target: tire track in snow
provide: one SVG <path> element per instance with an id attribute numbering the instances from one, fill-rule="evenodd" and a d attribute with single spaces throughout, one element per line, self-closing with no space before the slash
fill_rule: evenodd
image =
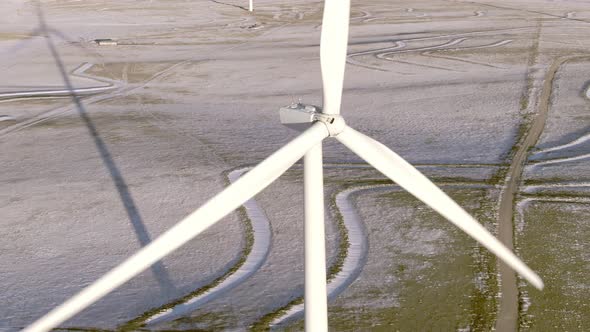
<path id="1" fill-rule="evenodd" d="M 527 197 L 519 200 L 516 206 L 518 215 L 516 229 L 519 233 L 523 232 L 525 224 L 524 216 L 524 212 L 529 204 L 534 201 L 545 202 L 569 203 L 586 204 L 590 204 L 590 199 L 583 197 L 556 197 L 545 196 L 541 197 Z"/>
<path id="2" fill-rule="evenodd" d="M 138 86 L 125 87 L 122 82 L 116 81 L 112 82 L 118 82 L 115 91 L 108 93 L 90 97 L 85 100 L 85 104 L 89 104 L 113 98 L 121 95 L 125 95 L 143 88 L 152 81 L 168 73 L 182 64 L 190 62 L 192 60 L 183 60 L 185 61 L 178 62 L 165 69 L 153 75 Z M 44 112 L 30 119 L 18 123 L 4 129 L 0 130 L 0 137 L 8 135 L 12 133 L 26 128 L 58 117 L 74 110 L 76 105 L 68 105 L 66 106 Z M 99 78 L 102 80 L 108 80 L 104 78 Z"/>
<path id="3" fill-rule="evenodd" d="M 374 55 L 375 53 L 387 51 L 394 51 L 396 50 L 405 48 L 407 45 L 405 41 L 396 41 L 394 46 L 393 46 L 365 51 L 361 51 L 347 54 L 347 57 L 350 58 L 363 55 Z"/>
<path id="4" fill-rule="evenodd" d="M 405 64 L 421 67 L 436 69 L 447 71 L 456 72 L 465 72 L 467 71 L 449 68 L 440 66 L 432 65 L 425 64 L 421 63 L 402 60 L 393 60 L 392 58 L 391 62 L 395 62 Z"/>
<path id="5" fill-rule="evenodd" d="M 380 71 L 389 71 L 375 66 L 368 65 L 354 59 L 353 58 L 358 56 L 367 55 L 373 55 L 377 52 L 382 51 L 389 51 L 401 49 L 405 48 L 408 45 L 403 41 L 396 41 L 394 46 L 373 50 L 355 52 L 347 55 L 346 62 L 352 65 L 356 65 L 357 66 Z"/>
<path id="6" fill-rule="evenodd" d="M 477 5 L 507 10 L 524 12 L 546 16 L 559 19 L 565 19 L 579 22 L 584 23 L 590 23 L 590 21 L 576 18 L 572 16 L 571 17 L 566 15 L 566 17 L 550 13 L 539 11 L 541 10 L 532 10 L 524 8 L 512 7 L 501 5 L 497 5 L 490 3 L 476 1 L 470 0 L 472 1 L 464 1 L 467 3 L 477 4 Z"/>
<path id="7" fill-rule="evenodd" d="M 67 106 L 60 107 L 46 111 L 34 117 L 14 124 L 0 130 L 0 138 L 29 127 L 55 118 L 61 115 L 74 110 L 77 106 L 73 105 L 65 105 Z M 115 89 L 114 91 L 104 94 L 94 95 L 84 99 L 87 104 L 105 100 L 124 93 L 123 83 L 117 81 L 104 78 L 97 78 L 93 76 L 81 74 L 94 64 L 85 63 L 72 72 L 72 75 L 80 76 L 86 78 L 91 78 L 100 81 L 109 82 L 113 84 L 112 88 L 108 88 L 104 91 L 100 91 L 97 93 Z M 79 89 L 68 90 L 67 93 L 56 96 L 76 96 Z M 27 99 L 30 97 L 23 95 L 18 99 Z M 29 98 L 39 98 L 39 95 L 33 95 Z"/>
<path id="8" fill-rule="evenodd" d="M 547 165 L 564 163 L 568 162 L 575 161 L 585 160 L 590 158 L 590 153 L 586 153 L 588 154 L 584 154 L 576 156 L 570 157 L 553 159 L 541 161 L 533 163 L 529 166 L 531 169 L 535 169 L 539 166 Z"/>
<path id="9" fill-rule="evenodd" d="M 366 64 L 352 58 L 364 55 L 373 55 L 379 58 L 379 52 L 403 50 L 402 51 L 396 52 L 398 53 L 415 52 L 431 50 L 427 48 L 420 48 L 416 49 L 404 50 L 408 42 L 416 41 L 433 40 L 447 38 L 456 38 L 453 40 L 461 39 L 460 36 L 467 40 L 466 36 L 488 34 L 493 32 L 500 33 L 498 32 L 518 31 L 531 29 L 535 27 L 521 27 L 517 28 L 498 29 L 490 30 L 483 30 L 434 36 L 409 38 L 398 40 L 391 40 L 395 45 L 390 47 L 361 51 L 348 54 L 347 59 L 347 63 L 364 68 L 387 72 L 391 71 L 389 70 L 371 65 Z M 444 48 L 445 44 L 444 43 L 440 45 L 431 46 L 429 47 Z M 366 20 L 378 19 L 376 18 L 371 18 Z M 390 59 L 390 61 L 398 61 L 394 59 Z M 481 63 L 473 62 L 477 64 L 483 64 Z M 400 73 L 404 75 L 409 73 Z M 442 69 L 449 70 L 448 68 L 444 68 Z M 468 60 L 464 60 L 465 62 L 469 62 Z"/>
<path id="10" fill-rule="evenodd" d="M 439 49 L 460 44 L 469 38 L 463 37 L 461 38 L 455 38 L 448 42 L 442 44 L 431 46 L 417 48 L 411 49 L 407 49 L 396 51 L 378 53 L 374 56 L 381 59 L 393 61 L 396 61 L 396 59 L 390 58 L 390 55 L 407 53 L 416 52 Z"/>
<path id="11" fill-rule="evenodd" d="M 360 11 L 356 11 L 353 13 L 351 12 L 350 22 L 361 21 L 359 22 L 364 23 L 366 20 L 374 17 L 370 12 L 363 10 L 358 10 Z M 355 15 L 358 13 L 362 14 L 359 16 L 353 16 L 353 14 Z"/>
<path id="12" fill-rule="evenodd" d="M 504 69 L 503 68 L 486 63 L 463 59 L 461 58 L 449 56 L 437 55 L 433 54 L 436 52 L 443 52 L 454 51 L 469 50 L 490 48 L 503 46 L 508 44 L 512 42 L 513 40 L 508 39 L 497 42 L 485 45 L 473 46 L 454 48 L 435 50 L 422 52 L 421 55 L 436 58 L 446 59 L 456 61 L 489 67 L 494 68 Z"/>
<path id="13" fill-rule="evenodd" d="M 77 88 L 72 90 L 62 89 L 35 90 L 27 91 L 22 91 L 8 92 L 0 93 L 0 98 L 3 101 L 18 99 L 30 99 L 42 97 L 66 97 L 75 94 L 82 96 L 87 95 L 95 94 L 114 89 L 116 87 L 110 86 L 102 86 L 98 87 Z"/>
<path id="14" fill-rule="evenodd" d="M 590 182 L 567 182 L 563 183 L 553 183 L 534 185 L 528 185 L 523 187 L 522 192 L 529 194 L 534 194 L 539 191 L 545 189 L 549 189 L 554 188 L 558 189 L 565 188 L 590 188 Z"/>
<path id="15" fill-rule="evenodd" d="M 359 61 L 355 60 L 351 58 L 347 58 L 346 61 L 348 64 L 364 68 L 369 69 L 385 72 L 389 72 L 389 70 L 385 69 L 379 67 L 366 64 L 363 63 Z"/>
<path id="16" fill-rule="evenodd" d="M 465 38 L 460 38 L 454 39 L 448 42 L 438 45 L 418 48 L 412 49 L 406 49 L 397 51 L 393 51 L 378 53 L 374 54 L 378 58 L 384 60 L 416 66 L 429 68 L 455 72 L 460 70 L 457 70 L 450 68 L 439 66 L 425 64 L 396 59 L 390 56 L 398 54 L 416 52 L 430 50 L 440 49 L 445 47 L 459 44 L 468 39 L 464 37 Z"/>
<path id="17" fill-rule="evenodd" d="M 590 141 L 590 133 L 588 133 L 568 143 L 549 148 L 543 149 L 535 152 L 534 155 L 544 154 L 550 152 L 561 150 L 573 147 L 579 145 L 588 141 Z"/>
<path id="18" fill-rule="evenodd" d="M 421 55 L 430 57 L 455 61 L 462 62 L 470 64 L 499 69 L 504 69 L 506 68 L 502 67 L 491 65 L 486 63 L 463 59 L 462 58 L 449 56 L 437 55 L 433 54 L 434 51 L 427 51 L 429 52 L 425 52 Z M 444 51 L 446 50 L 442 50 L 440 51 Z"/>
<path id="19" fill-rule="evenodd" d="M 543 149 L 540 150 L 535 152 L 534 155 L 538 155 L 543 154 L 550 152 L 557 151 L 570 148 L 584 143 L 590 140 L 590 133 L 587 133 L 577 138 L 570 142 L 552 147 Z M 588 99 L 590 100 L 590 85 L 585 89 L 584 94 L 584 96 Z"/>
<path id="20" fill-rule="evenodd" d="M 120 83 L 114 80 L 105 79 L 85 74 L 83 73 L 95 64 L 89 63 L 84 63 L 72 72 L 72 76 L 80 77 L 108 84 L 107 85 L 82 88 L 77 88 L 72 90 L 64 89 L 55 89 L 33 90 L 6 92 L 0 93 L 0 100 L 5 101 L 11 101 L 15 99 L 29 99 L 41 97 L 50 97 L 71 96 L 72 94 L 85 95 L 95 94 L 115 89 L 119 87 Z"/>

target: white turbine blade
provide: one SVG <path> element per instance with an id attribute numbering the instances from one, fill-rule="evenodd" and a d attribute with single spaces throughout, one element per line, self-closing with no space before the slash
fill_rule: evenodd
<path id="1" fill-rule="evenodd" d="M 323 163 L 322 158 L 322 145 L 318 144 L 307 152 L 304 157 L 304 205 L 305 219 L 304 228 L 305 242 L 304 251 L 305 261 L 304 265 L 305 281 L 304 305 L 305 313 L 305 331 L 328 331 L 327 289 L 326 278 L 326 273 L 324 213 Z"/>
<path id="2" fill-rule="evenodd" d="M 348 40 L 350 4 L 350 0 L 326 0 L 324 7 L 321 36 L 320 51 L 321 70 L 323 86 L 323 108 L 322 112 L 328 114 L 340 114 L 340 109 L 344 77 Z"/>
<path id="3" fill-rule="evenodd" d="M 448 196 L 415 168 L 398 155 L 381 143 L 347 126 L 336 138 L 342 143 L 385 175 L 417 198 L 421 200 L 465 232 L 496 255 L 538 289 L 543 289 L 543 283 L 539 276 L 534 272 L 498 240 Z"/>
<path id="4" fill-rule="evenodd" d="M 47 331 L 57 326 L 141 272 L 157 261 L 184 244 L 247 201 L 275 180 L 298 160 L 311 148 L 315 146 L 328 136 L 327 127 L 322 123 L 316 123 L 292 141 L 274 153 L 206 203 L 155 240 L 89 286 L 61 305 L 57 307 L 23 330 L 27 332 Z"/>

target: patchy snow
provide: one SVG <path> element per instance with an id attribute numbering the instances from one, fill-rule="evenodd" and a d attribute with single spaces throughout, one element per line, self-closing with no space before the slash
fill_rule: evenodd
<path id="1" fill-rule="evenodd" d="M 5 14 L 0 25 L 0 65 L 3 75 L 0 92 L 64 90 L 64 71 L 76 90 L 111 85 L 116 88 L 74 102 L 70 97 L 0 101 L 0 126 L 0 181 L 5 184 L 0 192 L 1 291 L 13 300 L 0 302 L 0 328 L 12 331 L 29 323 L 82 288 L 189 213 L 224 187 L 224 172 L 260 161 L 297 134 L 279 125 L 277 109 L 296 100 L 321 105 L 318 41 L 322 2 L 257 0 L 255 13 L 248 14 L 242 1 L 204 2 L 170 1 L 40 1 L 41 13 L 33 2 L 1 0 L 0 11 Z M 540 79 L 553 57 L 587 51 L 590 43 L 581 21 L 590 19 L 586 1 L 498 0 L 493 7 L 461 2 L 405 1 L 386 5 L 377 1 L 354 2 L 343 110 L 348 124 L 388 145 L 428 174 L 458 181 L 485 181 L 501 167 L 515 140 L 522 114 L 519 108 L 529 69 Z M 213 300 L 186 318 L 188 327 L 227 326 L 241 328 L 302 294 L 301 176 L 295 169 L 255 198 L 269 216 L 272 232 L 271 252 L 262 268 L 230 293 Z M 172 255 L 62 326 L 110 329 L 211 282 L 235 265 L 243 248 L 244 235 L 238 217 L 231 215 Z M 397 244 L 400 254 L 423 256 L 402 262 L 376 255 L 366 273 L 335 300 L 341 307 L 365 306 L 370 309 L 400 306 L 399 275 L 383 275 L 378 269 L 404 267 L 420 282 L 431 261 L 454 238 L 451 228 L 433 229 L 411 224 L 402 235 L 372 229 L 395 214 L 413 221 L 416 214 L 426 213 L 422 206 L 392 206 L 390 201 L 373 193 L 357 196 L 357 213 L 373 223 L 368 231 L 372 250 L 385 253 Z M 587 62 L 569 63 L 558 74 L 550 119 L 537 148 L 546 150 L 530 158 L 538 161 L 587 155 L 588 107 Z M 525 179 L 588 175 L 587 159 L 529 167 Z M 381 178 L 372 171 L 352 167 L 327 170 L 327 194 L 337 194 L 343 182 Z M 326 163 L 350 165 L 361 161 L 334 141 L 325 142 Z M 543 19 L 539 63 L 527 68 L 537 20 Z M 328 257 L 333 262 L 338 244 L 336 225 L 328 221 Z M 115 38 L 119 45 L 106 48 L 91 42 L 98 38 Z M 371 299 L 354 297 L 369 288 L 380 294 Z M 469 282 L 482 278 L 470 275 Z"/>
<path id="2" fill-rule="evenodd" d="M 248 253 L 240 267 L 217 285 L 198 295 L 187 299 L 183 302 L 150 317 L 145 320 L 146 324 L 156 324 L 167 321 L 190 314 L 205 303 L 210 301 L 229 291 L 246 280 L 259 270 L 266 259 L 270 250 L 271 236 L 270 223 L 264 212 L 254 199 L 249 199 L 243 206 L 250 224 L 252 234 L 247 234 L 252 236 L 252 243 Z M 247 172 L 251 168 L 243 168 L 231 172 L 228 176 L 231 183 L 235 182 L 241 175 Z"/>

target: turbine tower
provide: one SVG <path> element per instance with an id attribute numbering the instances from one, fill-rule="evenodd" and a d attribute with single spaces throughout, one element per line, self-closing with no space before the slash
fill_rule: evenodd
<path id="1" fill-rule="evenodd" d="M 303 157 L 304 161 L 305 268 L 305 327 L 307 331 L 328 331 L 325 254 L 322 143 L 324 139 L 331 137 L 336 139 L 390 179 L 450 221 L 493 253 L 538 289 L 544 288 L 541 278 L 448 196 L 409 163 L 384 145 L 347 125 L 340 114 L 341 101 L 347 48 L 350 7 L 350 0 L 325 0 L 320 51 L 323 91 L 323 108 L 297 104 L 281 109 L 280 115 L 282 123 L 289 127 L 302 131 L 300 135 L 278 150 L 202 206 L 145 247 L 74 296 L 23 330 L 27 332 L 48 331 L 70 318 L 198 235 L 261 191 Z"/>

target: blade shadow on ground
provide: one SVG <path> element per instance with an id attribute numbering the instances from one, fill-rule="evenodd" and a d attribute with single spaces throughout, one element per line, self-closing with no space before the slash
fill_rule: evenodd
<path id="1" fill-rule="evenodd" d="M 42 37 L 47 41 L 47 45 L 55 61 L 56 65 L 63 80 L 66 89 L 70 91 L 70 96 L 74 105 L 86 127 L 104 164 L 108 171 L 115 186 L 120 199 L 125 209 L 128 218 L 142 248 L 151 242 L 151 237 L 124 178 L 112 155 L 107 146 L 89 115 L 82 101 L 82 99 L 77 93 L 69 77 L 68 73 L 51 36 L 56 30 L 48 27 L 43 10 L 39 1 L 37 4 L 39 24 L 39 31 Z M 170 276 L 163 263 L 160 261 L 151 266 L 151 270 L 155 279 L 159 284 L 161 294 L 168 294 L 176 289 Z"/>

